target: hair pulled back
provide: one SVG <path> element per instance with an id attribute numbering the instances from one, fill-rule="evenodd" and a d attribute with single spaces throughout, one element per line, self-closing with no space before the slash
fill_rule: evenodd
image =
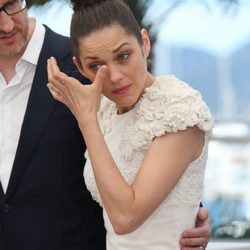
<path id="1" fill-rule="evenodd" d="M 82 8 L 86 7 L 93 6 L 102 2 L 107 1 L 105 0 L 71 0 L 72 6 L 74 12 L 78 11 Z"/>
<path id="2" fill-rule="evenodd" d="M 74 12 L 72 17 L 70 33 L 71 40 L 72 52 L 79 62 L 79 39 L 84 38 L 93 32 L 97 31 L 109 26 L 117 24 L 124 28 L 124 29 L 129 35 L 133 35 L 137 39 L 140 44 L 142 44 L 142 40 L 139 25 L 130 9 L 126 3 L 122 0 L 71 0 L 72 6 Z"/>

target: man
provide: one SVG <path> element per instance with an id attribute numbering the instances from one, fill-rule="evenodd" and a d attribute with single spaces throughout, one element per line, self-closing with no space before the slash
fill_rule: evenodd
<path id="1" fill-rule="evenodd" d="M 82 175 L 83 170 L 85 145 L 76 121 L 68 109 L 63 105 L 54 101 L 47 88 L 47 59 L 54 55 L 60 67 L 66 74 L 79 78 L 83 82 L 87 82 L 87 79 L 81 78 L 72 63 L 72 58 L 68 39 L 57 34 L 27 16 L 27 12 L 25 0 L 0 0 L 0 158 L 0 250 L 105 250 L 105 233 L 100 208 L 91 198 L 85 186 Z M 206 246 L 209 235 L 209 221 L 206 213 L 201 213 L 197 223 L 204 226 L 185 232 L 188 237 L 182 239 L 184 245 Z M 189 249 L 200 249 L 198 246 Z"/>

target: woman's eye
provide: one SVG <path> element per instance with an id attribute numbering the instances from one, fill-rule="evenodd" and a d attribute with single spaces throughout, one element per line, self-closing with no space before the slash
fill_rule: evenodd
<path id="1" fill-rule="evenodd" d="M 122 53 L 124 54 L 119 55 L 118 60 L 121 61 L 125 61 L 129 56 L 129 54 L 127 53 Z"/>
<path id="2" fill-rule="evenodd" d="M 92 64 L 90 67 L 91 70 L 96 71 L 102 66 L 99 64 Z"/>

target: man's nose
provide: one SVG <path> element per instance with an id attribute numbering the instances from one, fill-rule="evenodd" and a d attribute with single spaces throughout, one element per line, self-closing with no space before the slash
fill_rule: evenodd
<path id="1" fill-rule="evenodd" d="M 7 34 L 13 31 L 14 27 L 14 22 L 11 16 L 7 15 L 4 11 L 1 11 L 0 14 L 0 35 L 1 33 L 5 33 Z"/>

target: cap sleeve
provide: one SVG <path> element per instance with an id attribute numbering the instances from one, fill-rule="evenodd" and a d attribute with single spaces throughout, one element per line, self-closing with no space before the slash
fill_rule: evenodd
<path id="1" fill-rule="evenodd" d="M 146 94 L 140 103 L 140 107 L 138 110 L 138 116 L 142 118 L 138 120 L 139 123 L 143 122 L 150 124 L 153 134 L 156 136 L 162 135 L 166 132 L 175 132 L 186 129 L 188 127 L 198 126 L 202 131 L 208 131 L 213 128 L 214 122 L 210 111 L 208 107 L 197 90 L 195 90 L 187 84 L 179 80 L 173 76 L 166 76 L 158 79 L 158 83 L 153 85 L 151 88 L 146 90 Z"/>

